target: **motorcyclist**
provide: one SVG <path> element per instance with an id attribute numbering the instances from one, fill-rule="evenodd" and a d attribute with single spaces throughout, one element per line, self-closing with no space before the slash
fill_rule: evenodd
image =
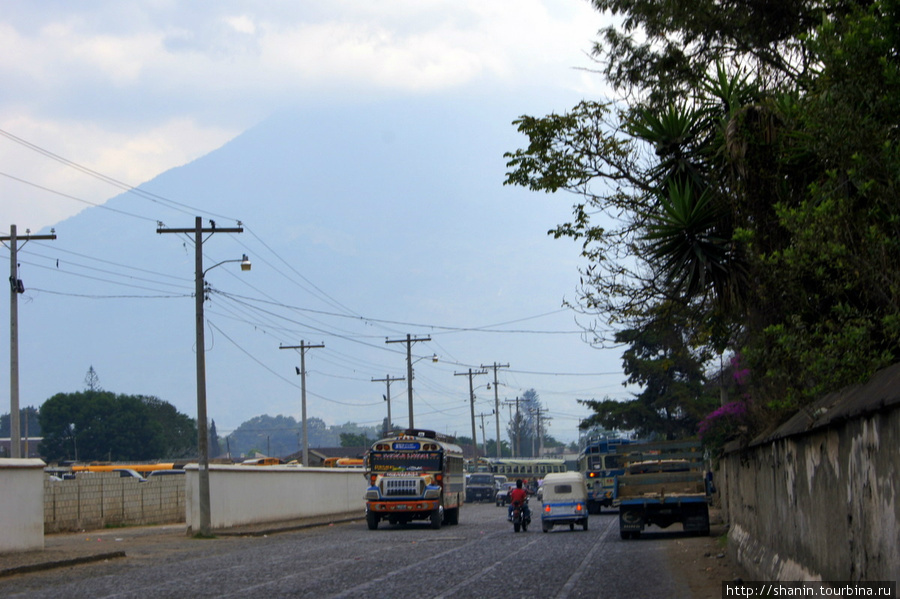
<path id="1" fill-rule="evenodd" d="M 508 508 L 508 519 L 512 521 L 512 516 L 515 506 L 519 505 L 523 506 L 523 519 L 530 519 L 531 513 L 526 501 L 529 493 L 524 487 L 522 479 L 517 479 L 515 488 L 511 490 L 509 494 L 510 498 L 510 504 Z"/>

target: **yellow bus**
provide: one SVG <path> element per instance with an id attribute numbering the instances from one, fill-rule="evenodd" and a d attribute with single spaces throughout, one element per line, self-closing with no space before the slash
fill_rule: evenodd
<path id="1" fill-rule="evenodd" d="M 143 475 L 159 470 L 184 470 L 184 464 L 174 463 L 161 463 L 145 464 L 121 463 L 115 464 L 108 462 L 94 462 L 86 465 L 73 465 L 71 469 L 74 472 L 111 472 L 126 469 L 131 469 Z"/>
<path id="2" fill-rule="evenodd" d="M 374 531 L 382 519 L 392 524 L 402 524 L 415 520 L 429 520 L 432 529 L 439 529 L 442 524 L 457 525 L 459 520 L 459 511 L 464 499 L 465 487 L 464 461 L 461 448 L 448 438 L 440 437 L 433 431 L 410 429 L 377 441 L 372 445 L 365 458 L 365 475 L 369 485 L 365 494 L 367 526 Z"/>

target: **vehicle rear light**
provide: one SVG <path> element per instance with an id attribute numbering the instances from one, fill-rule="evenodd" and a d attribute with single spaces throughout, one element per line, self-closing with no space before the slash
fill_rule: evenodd
<path id="1" fill-rule="evenodd" d="M 544 508 L 543 507 L 545 513 L 550 514 L 551 512 L 551 506 L 549 505 L 545 505 Z"/>
<path id="2" fill-rule="evenodd" d="M 575 508 L 576 512 L 580 512 L 583 511 L 583 505 L 579 503 L 577 503 Z"/>

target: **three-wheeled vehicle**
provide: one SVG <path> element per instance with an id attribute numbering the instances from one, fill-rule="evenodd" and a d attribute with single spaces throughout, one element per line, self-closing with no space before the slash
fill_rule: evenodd
<path id="1" fill-rule="evenodd" d="M 562 473 L 549 473 L 544 476 L 541 516 L 543 532 L 549 532 L 554 526 L 568 524 L 571 531 L 576 525 L 580 525 L 586 532 L 588 528 L 587 489 L 583 474 L 576 472 L 566 472 Z"/>

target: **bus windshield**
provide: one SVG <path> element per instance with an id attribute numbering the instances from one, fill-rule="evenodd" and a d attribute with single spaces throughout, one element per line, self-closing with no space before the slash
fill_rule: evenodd
<path id="1" fill-rule="evenodd" d="M 374 472 L 426 472 L 442 471 L 441 454 L 428 452 L 370 452 L 370 469 Z"/>

